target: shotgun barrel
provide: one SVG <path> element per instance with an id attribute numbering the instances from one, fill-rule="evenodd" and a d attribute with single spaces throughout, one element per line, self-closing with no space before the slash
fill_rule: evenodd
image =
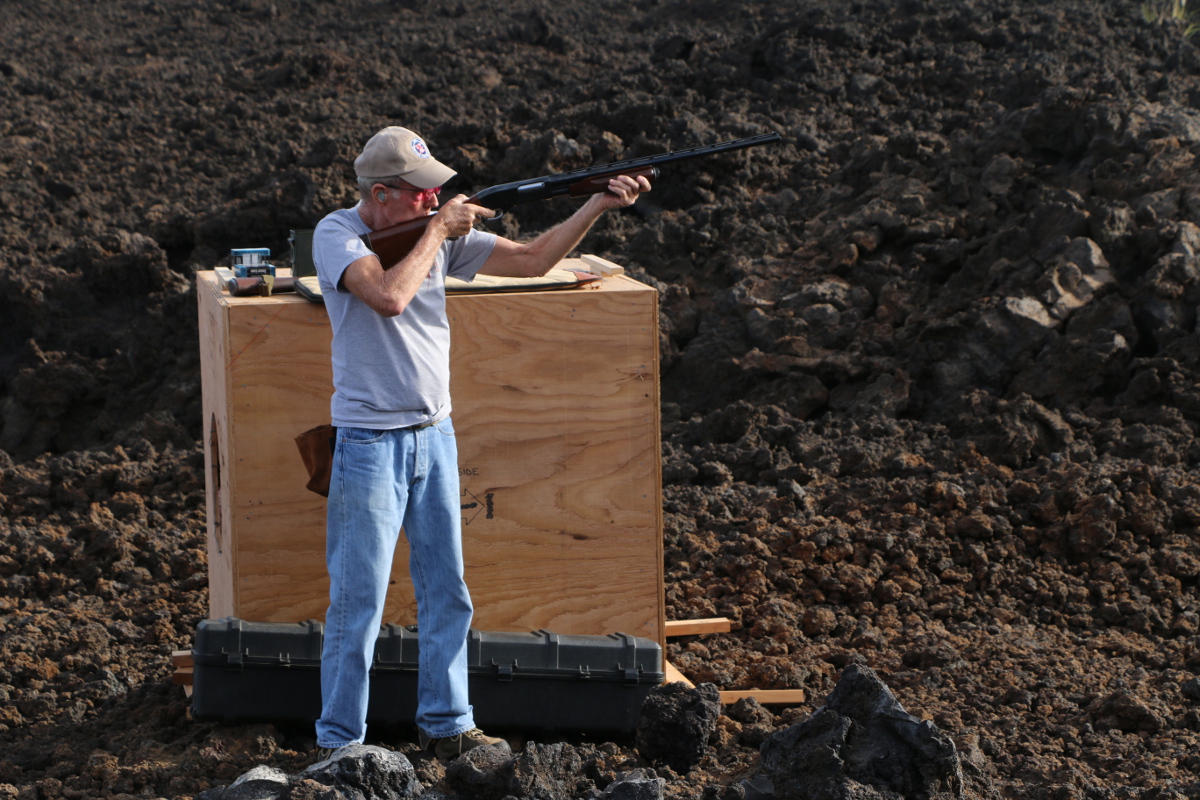
<path id="1" fill-rule="evenodd" d="M 610 179 L 620 175 L 644 175 L 652 181 L 657 177 L 659 165 L 697 158 L 772 143 L 780 140 L 780 134 L 773 133 L 610 163 L 528 180 L 506 183 L 484 189 L 471 198 L 468 202 L 504 211 L 516 204 L 543 200 L 564 195 L 577 197 L 606 191 Z"/>

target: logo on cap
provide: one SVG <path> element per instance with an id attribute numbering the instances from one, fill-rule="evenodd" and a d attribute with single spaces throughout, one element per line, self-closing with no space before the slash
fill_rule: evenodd
<path id="1" fill-rule="evenodd" d="M 429 158 L 430 154 L 423 140 L 418 137 L 414 137 L 411 141 L 411 148 L 417 156 L 423 159 Z"/>

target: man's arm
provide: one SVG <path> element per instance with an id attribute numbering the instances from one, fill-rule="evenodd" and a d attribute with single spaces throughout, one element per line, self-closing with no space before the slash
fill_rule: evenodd
<path id="1" fill-rule="evenodd" d="M 641 192 L 650 191 L 650 184 L 643 176 L 635 180 L 622 174 L 610 182 L 608 191 L 591 195 L 586 203 L 567 220 L 528 243 L 520 244 L 499 236 L 492 252 L 479 272 L 483 274 L 506 277 L 534 277 L 544 275 L 577 246 L 587 232 L 605 210 L 633 205 Z"/>
<path id="2" fill-rule="evenodd" d="M 347 266 L 343 273 L 342 282 L 344 287 L 382 316 L 391 317 L 402 313 L 420 288 L 433 265 L 438 249 L 447 238 L 466 235 L 477 216 L 487 216 L 491 213 L 486 209 L 463 202 L 466 198 L 461 195 L 449 201 L 435 214 L 416 245 L 403 260 L 390 269 L 384 270 L 377 256 L 373 254 L 358 259 Z"/>

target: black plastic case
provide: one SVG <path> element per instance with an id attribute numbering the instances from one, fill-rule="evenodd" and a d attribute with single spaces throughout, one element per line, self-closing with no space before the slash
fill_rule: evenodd
<path id="1" fill-rule="evenodd" d="M 619 633 L 602 636 L 562 635 L 544 631 L 528 633 L 483 632 L 471 629 L 468 644 L 469 684 L 476 725 L 488 730 L 537 732 L 550 731 L 611 734 L 633 734 L 643 700 L 664 678 L 662 648 L 652 640 Z M 292 722 L 316 721 L 321 711 L 320 670 L 324 626 L 315 620 L 302 623 L 255 623 L 231 617 L 199 623 L 193 656 L 192 716 L 197 720 Z M 387 727 L 414 725 L 419 640 L 415 628 L 387 625 L 380 629 L 370 679 L 369 724 Z"/>

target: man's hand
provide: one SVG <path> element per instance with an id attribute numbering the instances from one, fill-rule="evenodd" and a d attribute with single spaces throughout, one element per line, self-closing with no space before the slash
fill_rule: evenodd
<path id="1" fill-rule="evenodd" d="M 610 179 L 607 191 L 592 195 L 590 201 L 596 204 L 598 211 L 630 206 L 635 203 L 640 193 L 650 191 L 651 185 L 645 177 L 639 176 L 636 180 L 626 175 L 618 175 L 617 177 Z"/>
<path id="2" fill-rule="evenodd" d="M 471 229 L 477 218 L 489 218 L 494 216 L 494 212 L 484 207 L 466 202 L 468 198 L 464 195 L 459 194 L 444 204 L 436 213 L 433 223 L 441 227 L 445 238 L 449 239 L 456 238 L 466 235 Z"/>
<path id="3" fill-rule="evenodd" d="M 640 194 L 650 190 L 650 182 L 642 175 L 635 180 L 628 175 L 620 175 L 610 180 L 607 191 L 592 194 L 584 205 L 564 223 L 542 234 L 530 244 L 518 244 L 502 237 L 496 240 L 492 253 L 481 269 L 480 273 L 500 276 L 527 277 L 543 275 L 572 250 L 599 216 L 608 209 L 631 206 Z"/>
<path id="4" fill-rule="evenodd" d="M 428 224 L 416 245 L 398 262 L 385 271 L 377 255 L 371 254 L 358 259 L 345 268 L 342 279 L 344 286 L 381 316 L 390 317 L 403 313 L 429 273 L 443 240 L 464 236 L 469 233 L 476 218 L 493 216 L 493 212 L 488 208 L 464 202 L 467 198 L 460 194 L 447 202 L 435 213 L 420 219 L 429 219 Z"/>

